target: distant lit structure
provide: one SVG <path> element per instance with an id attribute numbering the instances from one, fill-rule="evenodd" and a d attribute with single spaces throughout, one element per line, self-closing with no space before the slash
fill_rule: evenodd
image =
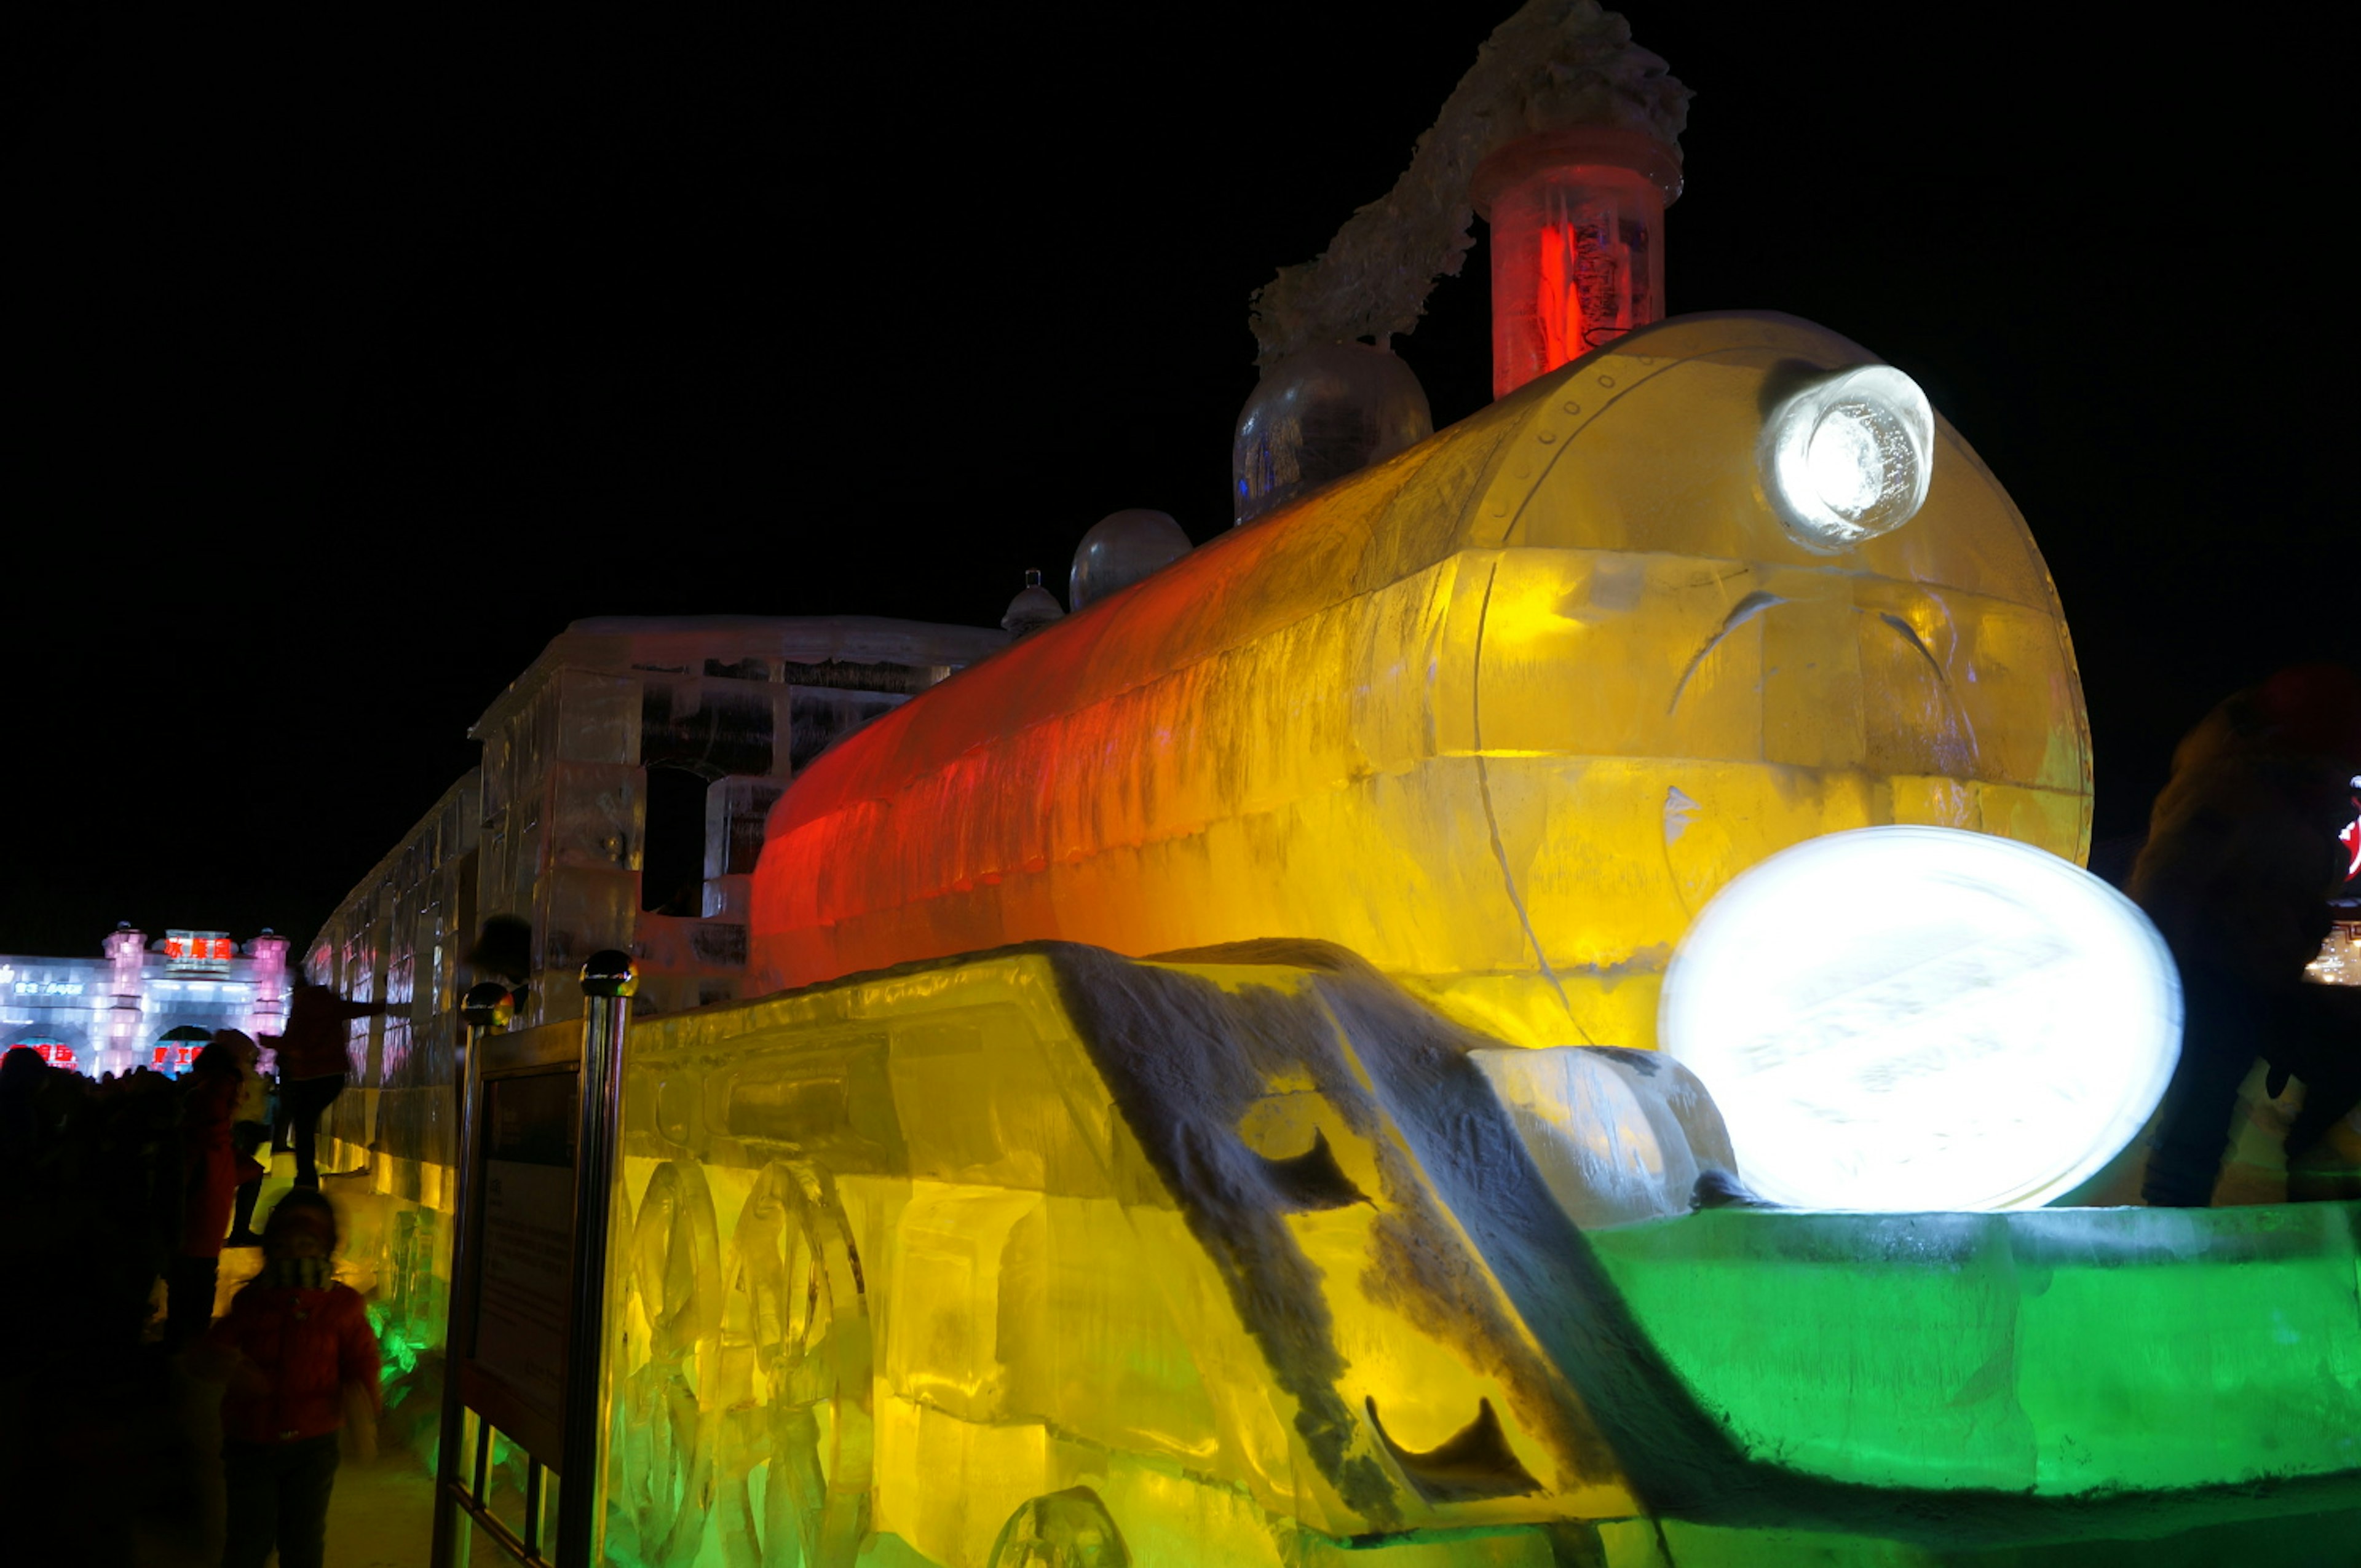
<path id="1" fill-rule="evenodd" d="M 2356 816 L 2340 833 L 2340 842 L 2346 855 L 2346 879 L 2331 906 L 2338 917 L 2323 944 L 2322 951 L 2307 968 L 2306 978 L 2316 983 L 2361 986 L 2361 775 L 2349 781 L 2354 793 L 2350 804 Z"/>
<path id="2" fill-rule="evenodd" d="M 92 1075 L 146 1067 L 177 1073 L 184 1069 L 204 1036 L 220 1028 L 236 1028 L 258 1037 L 279 1034 L 286 1013 L 288 939 L 267 930 L 242 943 L 225 931 L 172 929 L 154 938 L 126 925 L 105 938 L 103 957 L 79 958 L 0 955 L 0 1050 L 22 1045 L 38 1050 L 51 1065 Z"/>
<path id="3" fill-rule="evenodd" d="M 2341 830 L 2340 840 L 2347 855 L 2346 879 L 2348 892 L 2361 888 L 2361 775 L 2351 780 L 2351 786 L 2356 792 L 2351 804 L 2356 814 L 2356 819 Z"/>

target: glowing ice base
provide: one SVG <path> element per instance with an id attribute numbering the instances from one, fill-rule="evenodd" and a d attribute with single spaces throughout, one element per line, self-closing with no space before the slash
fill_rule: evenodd
<path id="1" fill-rule="evenodd" d="M 2361 1312 L 2355 1302 L 2355 1208 L 1891 1215 L 1718 1212 L 1589 1228 L 1568 1216 L 1678 1212 L 1679 1161 L 1714 1158 L 1717 1123 L 1665 1060 L 1668 1093 L 1619 1056 L 1561 1052 L 1512 1062 L 1336 948 L 1290 943 L 1147 964 L 1063 944 L 953 959 L 634 1025 L 625 1061 L 621 1238 L 610 1255 L 609 1552 L 636 1564 L 1219 1565 L 1655 1563 L 1661 1541 L 1681 1563 L 1934 1562 L 1959 1544 L 2009 1549 L 2008 1563 L 2203 1562 L 2199 1547 L 2350 1539 L 2361 1497 Z"/>

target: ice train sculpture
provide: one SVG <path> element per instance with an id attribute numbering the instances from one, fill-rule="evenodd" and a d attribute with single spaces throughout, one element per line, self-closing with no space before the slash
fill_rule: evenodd
<path id="1" fill-rule="evenodd" d="M 1993 997 L 2063 997 L 2090 932 L 2017 928 L 2012 895 L 1921 891 L 1907 913 L 1843 891 L 1811 906 L 1835 928 L 1884 924 L 1883 945 L 1787 948 L 1728 917 L 1794 864 L 1874 841 L 1919 843 L 1938 882 L 1959 844 L 2087 884 L 2091 748 L 2070 642 L 2042 557 L 2004 490 L 1904 374 L 1824 327 L 1763 313 L 1663 319 L 1662 212 L 1677 194 L 1685 89 L 1590 0 L 1531 0 L 1487 44 L 1391 193 L 1257 297 L 1265 367 L 1346 362 L 1321 417 L 1389 385 L 1395 416 L 1286 434 L 1289 380 L 1273 376 L 1240 426 L 1239 528 L 1067 616 L 1012 606 L 1013 642 L 811 760 L 770 812 L 751 900 L 748 1001 L 641 1019 L 622 1034 L 618 1242 L 604 1255 L 603 1535 L 610 1558 L 656 1568 L 1237 1568 L 1922 1563 L 1996 1549 L 2018 1564 L 2297 1560 L 2361 1516 L 2361 1319 L 2353 1208 L 1871 1212 L 1769 1208 L 1741 1186 L 1752 1128 L 1801 1125 L 1830 1158 L 1763 1169 L 1803 1205 L 1884 1179 L 1886 1205 L 2055 1201 L 2120 1148 L 2169 1074 L 2178 993 L 2152 930 L 2111 893 L 2136 985 L 2053 1006 L 2058 1030 L 2014 1036 Z M 1492 203 L 1497 402 L 1424 440 L 1424 401 L 1384 354 Z M 1781 971 L 1750 995 L 1711 996 L 1692 939 L 1664 982 L 1685 935 L 1719 931 Z M 1914 1159 L 1906 1127 L 1834 1146 L 1905 1101 L 1939 1148 Z M 2051 1069 L 2065 1029 L 2123 1032 L 2073 1074 Z M 1795 1050 L 1772 1015 L 1838 1021 Z M 1977 1152 L 2012 1139 L 2034 1151 L 2004 1170 Z M 2017 958 L 2042 985 L 1985 983 Z"/>
<path id="2" fill-rule="evenodd" d="M 1872 454 L 1925 498 L 1902 527 L 1850 543 L 1811 536 L 1781 506 L 1774 425 L 1781 408 L 1876 361 L 1828 330 L 1772 314 L 1682 317 L 1626 335 L 1388 461 L 1205 545 L 1148 579 L 1037 633 L 844 741 L 808 768 L 774 809 L 754 888 L 750 951 L 756 988 L 801 985 L 873 968 L 1036 939 L 1079 939 L 1136 955 L 1274 936 L 1324 938 L 1352 949 L 1454 1017 L 1526 1045 L 1650 1046 L 1664 961 L 1702 904 L 1736 873 L 1793 842 L 1844 828 L 1896 822 L 1980 828 L 2080 861 L 2087 844 L 2091 772 L 2083 699 L 2054 589 L 2025 524 L 2001 488 L 1949 425 L 1933 422 L 1924 449 Z"/>

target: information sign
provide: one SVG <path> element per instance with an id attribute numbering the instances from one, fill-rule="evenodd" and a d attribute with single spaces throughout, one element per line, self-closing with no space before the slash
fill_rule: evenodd
<path id="1" fill-rule="evenodd" d="M 499 1379 L 526 1409 L 555 1427 L 563 1418 L 568 1294 L 572 1263 L 575 1134 L 578 1116 L 576 1071 L 489 1080 L 485 1086 L 487 1142 L 480 1215 L 483 1239 L 473 1361 L 478 1369 Z"/>

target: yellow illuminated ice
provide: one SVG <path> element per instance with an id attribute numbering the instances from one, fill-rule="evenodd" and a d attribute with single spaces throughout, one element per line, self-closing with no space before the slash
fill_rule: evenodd
<path id="1" fill-rule="evenodd" d="M 849 1562 L 820 1548 L 881 1531 L 936 1563 L 983 1568 L 1003 1529 L 1030 1503 L 1080 1487 L 1120 1527 L 1133 1563 L 1268 1565 L 1373 1530 L 1624 1515 L 1635 1506 L 1605 1444 L 1524 1334 L 1417 1166 L 1392 1140 L 1314 973 L 1252 964 L 1142 968 L 1084 950 L 994 957 L 636 1025 L 623 1101 L 630 1237 L 609 1270 L 626 1348 L 613 1376 L 618 1434 L 609 1551 L 623 1562 L 681 1563 L 713 1537 L 752 1562 Z M 1474 1425 L 1489 1434 L 1473 1464 L 1422 1485 L 1419 1458 Z M 1168 1049 L 1212 1070 L 1160 1075 L 1154 1058 Z M 1421 1282 L 1408 1260 L 1422 1255 L 1454 1277 Z M 1464 1068 L 1462 1088 L 1489 1100 L 1483 1077 Z M 1254 1047 L 1239 1023 L 1251 1013 L 1264 1021 Z"/>
<path id="2" fill-rule="evenodd" d="M 1650 1045 L 1664 963 L 1697 910 L 1735 874 L 1790 844 L 1843 828 L 1900 822 L 2003 834 L 2079 862 L 2087 845 L 2091 763 L 2081 688 L 2057 599 L 2038 553 L 2005 492 L 1903 376 L 1828 331 L 1782 316 L 1680 318 L 1626 336 L 1388 461 L 1221 538 L 916 698 L 815 762 L 774 809 L 755 888 L 753 983 L 769 989 L 1034 938 L 1075 939 L 1141 955 L 1268 937 L 1325 938 L 1361 954 L 1455 1016 L 1523 1045 Z M 1844 528 L 1802 532 L 1777 490 L 1780 415 L 1808 404 L 1800 471 Z"/>
<path id="3" fill-rule="evenodd" d="M 2159 1533 L 2236 1522 L 2261 1563 L 2337 1520 L 2270 1518 L 2349 1506 L 2361 1364 L 2350 1207 L 1904 1214 L 1684 1210 L 1693 1175 L 1729 1154 L 1718 1120 L 1676 1062 L 1657 1053 L 1509 1049 L 1440 1018 L 1345 953 L 1293 943 L 1145 964 L 1062 944 L 961 959 L 633 1024 L 625 1056 L 618 1245 L 609 1250 L 608 1553 L 616 1563 L 923 1568 L 1526 1568 L 1677 1562 L 1785 1564 L 1805 1530 L 1839 1563 L 1934 1560 L 1970 1518 L 1984 1541 L 2131 1545 L 2058 1561 L 2141 1563 Z"/>

